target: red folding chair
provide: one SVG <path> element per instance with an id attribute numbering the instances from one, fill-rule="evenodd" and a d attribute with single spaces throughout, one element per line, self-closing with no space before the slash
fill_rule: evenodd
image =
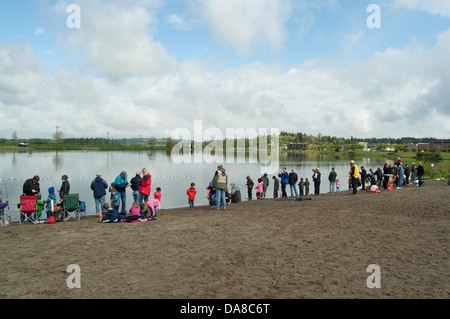
<path id="1" fill-rule="evenodd" d="M 38 197 L 39 196 L 20 196 L 20 203 L 18 204 L 18 208 L 20 208 L 20 224 L 24 224 L 28 222 L 35 223 L 37 217 L 36 214 L 37 210 L 36 205 Z"/>

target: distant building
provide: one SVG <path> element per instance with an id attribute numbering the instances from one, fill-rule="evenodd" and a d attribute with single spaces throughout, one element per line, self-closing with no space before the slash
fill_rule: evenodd
<path id="1" fill-rule="evenodd" d="M 18 147 L 23 148 L 27 148 L 28 147 L 28 143 L 20 143 L 19 142 Z"/>
<path id="2" fill-rule="evenodd" d="M 410 152 L 414 152 L 418 150 L 418 144 L 415 144 L 412 143 L 408 144 L 404 144 L 404 150 Z"/>
<path id="3" fill-rule="evenodd" d="M 288 142 L 287 145 L 287 149 L 290 150 L 302 150 L 309 149 L 310 144 L 308 143 L 296 143 Z"/>
<path id="4" fill-rule="evenodd" d="M 364 148 L 361 150 L 366 151 L 368 150 L 368 143 L 366 142 L 358 142 L 358 145 L 362 146 Z"/>
<path id="5" fill-rule="evenodd" d="M 418 143 L 417 146 L 417 150 L 418 152 L 422 152 L 429 151 L 430 143 Z"/>
<path id="6" fill-rule="evenodd" d="M 439 151 L 443 152 L 447 152 L 450 151 L 450 142 L 431 142 L 429 146 L 429 151 L 434 152 Z"/>

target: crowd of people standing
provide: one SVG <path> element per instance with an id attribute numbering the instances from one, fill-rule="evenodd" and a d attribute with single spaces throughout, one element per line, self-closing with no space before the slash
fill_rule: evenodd
<path id="1" fill-rule="evenodd" d="M 132 208 L 141 207 L 141 212 L 150 206 L 153 214 L 160 205 L 161 195 L 161 189 L 157 188 L 153 199 L 150 199 L 152 180 L 151 175 L 145 167 L 142 171 L 138 171 L 129 182 L 127 171 L 122 171 L 110 185 L 103 179 L 101 173 L 98 173 L 90 185 L 95 202 L 95 214 L 101 222 L 105 217 L 105 213 L 110 208 L 123 215 L 127 215 L 127 189 L 131 188 L 133 199 Z M 405 186 L 409 186 L 418 179 L 417 186 L 424 186 L 423 179 L 425 172 L 421 161 L 417 167 L 412 163 L 410 167 L 399 158 L 393 166 L 385 163 L 383 169 L 378 168 L 374 171 L 371 167 L 368 172 L 364 166 L 358 167 L 354 160 L 350 161 L 350 169 L 348 175 L 348 188 L 354 195 L 360 190 L 365 190 L 375 186 L 379 189 L 387 189 L 396 185 L 398 190 Z M 217 209 L 221 208 L 225 209 L 227 204 L 241 201 L 240 190 L 235 183 L 231 183 L 231 192 L 228 191 L 228 174 L 223 165 L 219 165 L 216 170 L 211 181 L 207 187 L 207 197 L 211 206 Z M 310 196 L 310 178 L 299 177 L 293 167 L 289 173 L 285 167 L 276 175 L 272 177 L 273 183 L 273 198 L 288 198 L 288 184 L 291 197 Z M 252 200 L 254 189 L 256 189 L 256 199 L 260 200 L 268 198 L 269 177 L 266 172 L 255 183 L 250 176 L 246 176 L 246 184 L 248 200 Z M 23 195 L 29 196 L 40 195 L 39 175 L 25 181 L 23 185 Z M 340 192 L 341 184 L 334 166 L 328 174 L 329 188 L 329 193 Z M 311 178 L 314 196 L 320 194 L 322 174 L 319 168 L 313 168 Z M 62 184 L 58 191 L 61 202 L 55 204 L 55 208 L 62 205 L 66 194 L 70 194 L 70 185 L 67 174 L 61 177 Z M 195 183 L 191 183 L 187 191 L 189 208 L 193 209 L 196 195 Z M 50 187 L 49 192 L 49 200 L 56 202 L 55 187 Z M 111 194 L 110 200 L 107 204 L 106 196 L 108 190 Z"/>

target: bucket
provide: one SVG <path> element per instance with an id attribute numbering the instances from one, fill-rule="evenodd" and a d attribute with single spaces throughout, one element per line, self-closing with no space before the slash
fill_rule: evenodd
<path id="1" fill-rule="evenodd" d="M 370 189 L 371 193 L 379 193 L 379 188 L 377 186 L 373 185 L 372 185 Z"/>
<path id="2" fill-rule="evenodd" d="M 392 184 L 388 184 L 387 187 L 388 191 L 393 191 L 393 185 Z"/>

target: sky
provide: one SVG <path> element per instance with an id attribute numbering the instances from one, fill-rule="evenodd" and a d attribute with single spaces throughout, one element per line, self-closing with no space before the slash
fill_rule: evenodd
<path id="1" fill-rule="evenodd" d="M 432 137 L 450 139 L 450 0 L 170 0 L 21 0 L 0 1 L 0 136 L 9 139 L 15 131 L 19 138 L 51 138 L 57 128 L 67 137 L 111 138 L 154 137 L 168 137 L 181 128 L 194 133 L 194 123 L 202 122 L 201 131 L 213 128 L 225 133 L 227 129 L 262 129 L 346 137 L 370 138 L 375 137 Z"/>

